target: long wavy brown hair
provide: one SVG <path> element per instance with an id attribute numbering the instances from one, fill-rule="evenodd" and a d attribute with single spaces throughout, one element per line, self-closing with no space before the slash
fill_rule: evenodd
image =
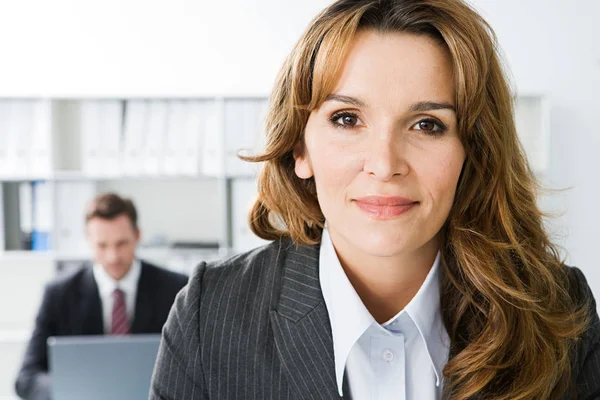
<path id="1" fill-rule="evenodd" d="M 310 112 L 320 107 L 335 84 L 353 38 L 359 29 L 371 29 L 381 32 L 402 32 L 429 36 L 448 48 L 452 58 L 456 84 L 456 101 L 459 133 L 466 155 L 453 206 L 443 230 L 441 303 L 444 323 L 451 340 L 450 357 L 444 371 L 444 399 L 555 399 L 567 394 L 571 386 L 571 357 L 576 340 L 589 324 L 586 305 L 571 298 L 566 268 L 543 227 L 543 215 L 536 205 L 537 185 L 518 139 L 514 123 L 511 90 L 499 59 L 495 34 L 481 16 L 461 0 L 340 0 L 331 5 L 313 20 L 282 67 L 271 96 L 266 125 L 267 139 L 265 153 L 245 160 L 264 163 L 259 178 L 259 195 L 249 215 L 250 226 L 258 236 L 270 240 L 288 236 L 301 245 L 319 243 L 325 219 L 318 204 L 314 179 L 302 180 L 294 174 L 293 148 L 301 140 Z"/>

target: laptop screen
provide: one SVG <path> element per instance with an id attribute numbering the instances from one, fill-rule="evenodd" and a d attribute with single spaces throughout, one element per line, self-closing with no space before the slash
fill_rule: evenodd
<path id="1" fill-rule="evenodd" d="M 78 336 L 52 337 L 48 339 L 49 355 L 49 364 L 52 386 L 53 400 L 104 400 L 108 399 L 125 400 L 147 399 L 149 394 L 150 382 L 160 342 L 160 334 L 151 335 L 107 336 Z"/>

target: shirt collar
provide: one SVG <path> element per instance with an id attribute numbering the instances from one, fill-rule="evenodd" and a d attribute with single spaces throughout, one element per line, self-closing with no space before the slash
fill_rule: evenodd
<path id="1" fill-rule="evenodd" d="M 443 323 L 440 300 L 440 272 L 439 274 L 441 256 L 439 251 L 433 265 L 425 280 L 416 294 L 413 298 L 406 306 L 404 310 L 414 322 L 427 349 L 429 357 L 437 379 L 436 385 L 439 386 L 442 380 L 442 370 L 447 361 L 449 346 L 449 339 Z"/>
<path id="2" fill-rule="evenodd" d="M 141 262 L 136 259 L 133 262 L 131 267 L 127 273 L 118 281 L 107 274 L 103 267 L 99 264 L 94 264 L 93 269 L 94 278 L 97 284 L 100 295 L 104 297 L 111 294 L 117 287 L 126 293 L 130 293 L 136 289 L 141 272 Z"/>
<path id="3" fill-rule="evenodd" d="M 358 340 L 370 326 L 377 323 L 365 306 L 347 277 L 339 261 L 326 226 L 322 234 L 319 265 L 319 277 L 323 295 L 330 318 L 333 339 L 336 380 L 340 396 L 343 396 L 343 380 L 346 363 L 352 348 Z M 442 323 L 439 292 L 440 288 L 439 279 L 439 272 L 440 254 L 438 253 L 434 263 L 423 284 L 415 296 L 403 310 L 384 325 L 388 324 L 397 319 L 404 311 L 408 314 L 417 327 L 420 335 L 424 341 L 437 379 L 437 386 L 441 383 L 441 372 L 447 359 L 448 350 L 447 335 Z"/>
<path id="4" fill-rule="evenodd" d="M 362 302 L 346 275 L 340 263 L 330 238 L 327 228 L 325 228 L 322 235 L 319 264 L 319 277 L 323 295 L 330 318 L 333 339 L 336 380 L 340 396 L 343 396 L 342 386 L 345 367 L 347 360 L 353 346 L 363 334 L 375 321 Z"/>

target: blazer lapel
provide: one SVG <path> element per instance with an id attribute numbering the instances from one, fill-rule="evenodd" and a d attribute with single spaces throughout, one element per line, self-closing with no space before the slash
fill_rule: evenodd
<path id="1" fill-rule="evenodd" d="M 75 328 L 74 332 L 79 332 L 86 335 L 102 335 L 104 332 L 104 327 L 102 306 L 97 285 L 93 275 L 93 271 L 91 267 L 88 267 L 84 272 L 82 279 L 82 284 L 80 290 L 79 297 L 80 301 L 77 305 L 80 317 L 79 320 L 81 324 L 78 328 Z"/>
<path id="2" fill-rule="evenodd" d="M 154 311 L 152 294 L 156 291 L 153 290 L 154 282 L 144 262 L 141 262 L 141 272 L 138 283 L 134 317 L 131 332 L 135 334 L 152 332 L 153 312 Z"/>
<path id="3" fill-rule="evenodd" d="M 333 342 L 329 317 L 320 286 L 318 269 L 319 259 L 319 246 L 303 246 L 283 241 L 282 246 L 289 244 L 288 250 L 281 253 L 286 254 L 282 269 L 281 292 L 276 307 L 269 312 L 277 351 L 292 387 L 295 387 L 298 398 L 307 399 L 333 399 L 340 398 L 336 385 Z"/>

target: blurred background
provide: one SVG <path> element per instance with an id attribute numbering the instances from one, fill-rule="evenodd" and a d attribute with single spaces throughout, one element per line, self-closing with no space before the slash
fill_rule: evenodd
<path id="1" fill-rule="evenodd" d="M 256 192 L 256 168 L 235 158 L 239 149 L 261 150 L 262 124 L 270 90 L 280 65 L 310 20 L 331 1 L 232 0 L 225 2 L 198 0 L 52 0 L 0 1 L 0 331 L 0 400 L 14 399 L 13 382 L 47 281 L 90 257 L 84 234 L 84 204 L 98 192 L 113 191 L 133 199 L 139 211 L 142 235 L 139 256 L 187 274 L 199 260 L 218 259 L 264 243 L 250 232 L 246 219 L 248 206 Z M 540 197 L 540 205 L 557 216 L 546 222 L 569 264 L 582 268 L 597 298 L 600 298 L 600 264 L 594 250 L 600 237 L 600 41 L 600 1 L 591 0 L 477 0 L 471 1 L 495 30 L 515 85 L 518 129 L 535 172 L 546 188 L 567 190 Z"/>

